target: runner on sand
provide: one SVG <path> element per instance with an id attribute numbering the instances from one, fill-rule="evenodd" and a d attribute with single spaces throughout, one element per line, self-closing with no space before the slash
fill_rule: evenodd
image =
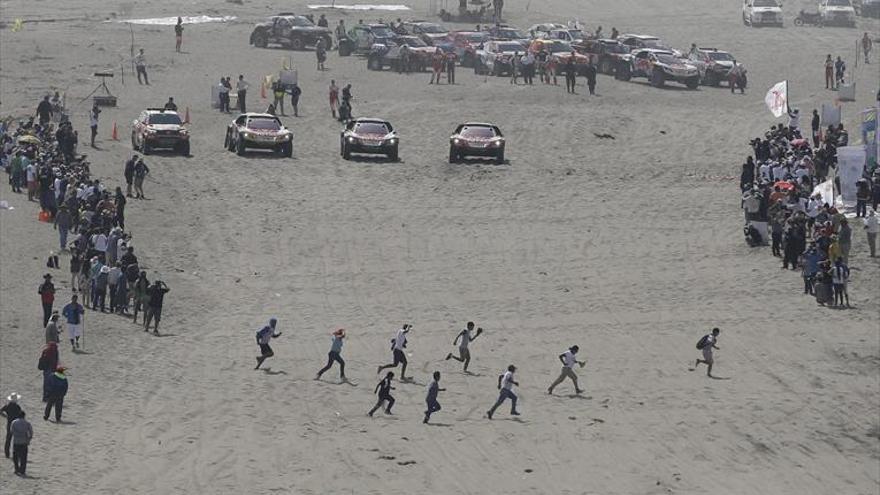
<path id="1" fill-rule="evenodd" d="M 390 394 L 390 390 L 394 390 L 392 383 L 394 373 L 389 371 L 386 375 L 377 385 L 373 392 L 378 394 L 378 399 L 375 405 L 368 413 L 371 418 L 375 411 L 379 409 L 387 401 L 387 405 L 385 409 L 385 414 L 392 414 L 391 409 L 396 401 Z"/>
<path id="2" fill-rule="evenodd" d="M 439 371 L 434 371 L 433 375 L 433 379 L 428 386 L 426 400 L 426 404 L 427 408 L 425 412 L 423 423 L 428 424 L 431 414 L 441 410 L 441 406 L 437 400 L 438 393 L 447 390 L 439 387 L 439 383 L 441 375 Z"/>
<path id="3" fill-rule="evenodd" d="M 334 361 L 339 363 L 340 369 L 340 378 L 344 381 L 346 380 L 345 373 L 345 363 L 341 356 L 341 352 L 345 335 L 345 330 L 341 328 L 333 332 L 331 346 L 328 356 L 327 364 L 317 373 L 316 380 L 320 379 L 323 373 L 329 370 L 333 366 Z"/>
<path id="4" fill-rule="evenodd" d="M 487 413 L 487 417 L 491 420 L 496 409 L 508 398 L 511 400 L 511 415 L 517 416 L 521 414 L 516 411 L 517 396 L 513 393 L 512 388 L 514 385 L 519 386 L 518 382 L 515 381 L 514 376 L 516 369 L 514 365 L 509 365 L 507 370 L 503 375 L 499 375 L 498 380 L 498 389 L 500 389 L 500 394 L 497 401 Z"/>
<path id="5" fill-rule="evenodd" d="M 259 369 L 262 363 L 268 358 L 274 356 L 274 353 L 269 344 L 272 338 L 276 338 L 280 336 L 282 332 L 274 332 L 277 324 L 277 319 L 273 317 L 269 321 L 268 325 L 256 332 L 256 339 L 261 351 L 261 356 L 256 357 L 257 364 L 254 370 Z"/>
<path id="6" fill-rule="evenodd" d="M 392 341 L 393 363 L 380 366 L 377 369 L 377 374 L 383 370 L 389 368 L 395 368 L 400 364 L 402 364 L 400 381 L 404 381 L 407 379 L 405 375 L 407 364 L 406 356 L 404 350 L 407 343 L 407 335 L 413 327 L 408 324 L 404 324 L 402 328 L 398 330 L 396 336 Z"/>
<path id="7" fill-rule="evenodd" d="M 451 352 L 447 355 L 446 360 L 453 359 L 464 363 L 463 368 L 464 372 L 467 372 L 471 358 L 468 347 L 469 343 L 473 341 L 483 332 L 482 328 L 477 328 L 476 334 L 471 334 L 475 326 L 473 322 L 468 322 L 467 327 L 460 332 L 454 340 L 453 345 L 459 345 L 459 356 L 454 356 Z"/>
<path id="8" fill-rule="evenodd" d="M 579 352 L 579 347 L 576 345 L 571 347 L 565 352 L 557 356 L 563 365 L 560 375 L 551 385 L 548 389 L 548 393 L 552 395 L 555 387 L 563 382 L 565 378 L 570 378 L 575 386 L 576 394 L 580 394 L 584 391 L 578 387 L 578 379 L 573 369 L 574 365 L 578 364 L 582 369 L 585 364 L 585 361 L 577 361 L 575 355 Z"/>
<path id="9" fill-rule="evenodd" d="M 721 349 L 715 345 L 721 330 L 718 328 L 713 328 L 711 334 L 708 334 L 701 338 L 697 345 L 697 349 L 702 350 L 703 355 L 703 359 L 697 359 L 693 371 L 701 363 L 708 365 L 707 376 L 712 377 L 711 373 L 714 361 L 713 356 L 713 349 Z"/>

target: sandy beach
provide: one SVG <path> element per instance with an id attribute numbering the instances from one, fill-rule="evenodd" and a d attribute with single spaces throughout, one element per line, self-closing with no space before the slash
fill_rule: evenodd
<path id="1" fill-rule="evenodd" d="M 18 392 L 34 428 L 27 479 L 14 476 L 11 461 L 0 465 L 0 493 L 11 494 L 589 494 L 879 494 L 880 473 L 880 260 L 870 257 L 861 224 L 854 224 L 849 310 L 829 310 L 803 294 L 799 272 L 783 271 L 767 247 L 754 249 L 744 243 L 737 176 L 752 139 L 777 122 L 762 101 L 767 88 L 787 78 L 793 106 L 805 115 L 837 95 L 823 87 L 824 55 L 843 55 L 856 81 L 856 102 L 841 102 L 844 123 L 857 141 L 858 112 L 874 103 L 880 77 L 877 46 L 869 65 L 855 64 L 855 44 L 864 31 L 880 31 L 879 21 L 860 18 L 856 29 L 793 27 L 797 3 L 786 4 L 786 27 L 753 29 L 740 22 L 741 2 L 726 0 L 626 0 L 506 2 L 506 21 L 519 26 L 577 18 L 590 29 L 654 34 L 683 51 L 693 43 L 730 50 L 750 71 L 745 96 L 720 88 L 651 87 L 644 79 L 622 82 L 600 74 L 597 96 L 590 97 L 581 78 L 576 96 L 557 86 L 523 86 L 458 68 L 457 85 L 428 86 L 430 75 L 367 71 L 365 59 L 329 53 L 326 72 L 315 71 L 315 53 L 248 46 L 253 23 L 279 11 L 306 12 L 305 2 L 239 4 L 203 0 L 141 4 L 79 0 L 57 3 L 4 0 L 0 15 L 0 117 L 29 115 L 46 91 L 64 91 L 94 177 L 121 186 L 132 121 L 144 107 L 161 106 L 170 96 L 191 112 L 192 156 L 150 155 L 145 201 L 129 202 L 126 223 L 145 269 L 168 284 L 160 338 L 119 316 L 86 312 L 86 352 L 60 351 L 71 378 L 63 424 L 42 421 L 37 359 L 43 342 L 38 286 L 58 237 L 50 225 L 37 222 L 38 207 L 2 183 L 0 198 L 15 208 L 0 211 L 0 395 Z M 210 89 L 222 76 L 243 74 L 252 85 L 249 107 L 263 111 L 258 81 L 277 71 L 287 56 L 300 71 L 300 118 L 283 118 L 296 137 L 291 160 L 255 153 L 241 158 L 221 146 L 230 117 L 210 107 Z M 401 133 L 400 163 L 339 157 L 339 123 L 329 117 L 326 90 L 330 80 L 353 85 L 355 115 L 388 118 Z M 507 164 L 447 163 L 448 137 L 464 121 L 494 121 L 507 135 Z M 369 418 L 376 366 L 389 360 L 388 342 L 402 323 L 414 323 L 407 351 L 414 382 L 395 384 L 395 415 Z M 93 71 L 117 70 L 110 86 L 120 105 L 102 112 L 97 150 L 87 149 L 89 102 L 76 104 L 97 85 Z M 236 16 L 232 22 L 186 25 L 183 53 L 175 53 L 172 26 L 126 25 L 116 19 L 178 16 Z M 497 397 L 496 378 L 510 364 L 517 365 L 521 416 L 512 418 L 505 405 L 491 422 L 483 416 Z M 471 345 L 473 376 L 445 358 L 458 331 L 471 319 L 486 332 Z M 581 397 L 565 382 L 549 397 L 545 389 L 559 373 L 558 354 L 579 344 Z M 713 380 L 701 369 L 691 373 L 697 339 L 717 325 L 721 328 Z M 343 352 L 350 383 L 339 382 L 335 368 L 318 381 L 334 328 L 349 332 Z M 263 371 L 253 371 L 256 332 L 273 315 L 282 333 Z M 423 426 L 425 388 L 434 369 L 443 372 L 442 410 Z M 148 57 L 151 86 L 141 86 L 128 71 L 132 36 Z M 417 2 L 410 13 L 326 13 L 329 21 L 425 16 L 425 3 Z M 66 254 L 56 275 L 59 302 L 70 299 Z M 13 33 L 13 19 L 41 20 Z M 121 140 L 109 139 L 114 120 Z"/>

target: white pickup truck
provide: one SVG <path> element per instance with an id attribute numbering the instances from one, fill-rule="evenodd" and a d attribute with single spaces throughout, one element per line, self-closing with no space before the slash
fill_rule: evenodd
<path id="1" fill-rule="evenodd" d="M 744 25 L 753 26 L 751 27 L 768 25 L 782 27 L 783 25 L 783 14 L 780 1 L 774 0 L 743 0 L 742 15 Z"/>

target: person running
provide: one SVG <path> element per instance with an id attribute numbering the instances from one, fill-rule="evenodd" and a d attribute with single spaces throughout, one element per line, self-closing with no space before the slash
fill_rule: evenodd
<path id="1" fill-rule="evenodd" d="M 7 398 L 7 403 L 0 408 L 0 415 L 6 416 L 6 433 L 4 447 L 4 453 L 6 458 L 10 458 L 10 448 L 12 439 L 11 428 L 12 422 L 19 418 L 24 413 L 18 402 L 21 398 L 19 394 L 12 392 Z"/>
<path id="2" fill-rule="evenodd" d="M 576 394 L 580 394 L 584 391 L 578 387 L 578 379 L 573 369 L 574 365 L 578 364 L 582 369 L 585 364 L 585 361 L 579 361 L 575 358 L 579 350 L 578 346 L 574 345 L 566 351 L 558 356 L 563 366 L 559 377 L 552 383 L 548 389 L 548 394 L 552 395 L 555 387 L 563 382 L 565 378 L 570 378 L 574 384 Z"/>
<path id="3" fill-rule="evenodd" d="M 498 384 L 497 386 L 500 391 L 500 395 L 495 403 L 487 413 L 487 417 L 491 420 L 497 408 L 507 399 L 511 399 L 511 415 L 517 416 L 521 414 L 516 411 L 517 396 L 513 392 L 511 387 L 520 385 L 515 381 L 514 376 L 516 369 L 515 365 L 509 365 L 506 372 L 498 376 Z"/>
<path id="4" fill-rule="evenodd" d="M 269 344 L 272 338 L 276 338 L 280 336 L 282 332 L 276 332 L 277 319 L 273 317 L 269 320 L 268 324 L 256 332 L 256 340 L 261 352 L 261 355 L 256 357 L 257 364 L 254 370 L 259 369 L 263 362 L 275 354 Z"/>
<path id="5" fill-rule="evenodd" d="M 447 390 L 443 388 L 440 388 L 439 383 L 441 376 L 440 371 L 433 371 L 433 379 L 429 384 L 427 389 L 426 404 L 427 408 L 424 414 L 423 424 L 427 424 L 432 414 L 441 410 L 441 406 L 437 400 L 438 393 Z"/>
<path id="6" fill-rule="evenodd" d="M 376 386 L 374 390 L 374 394 L 378 394 L 378 398 L 376 403 L 372 409 L 367 413 L 371 418 L 375 411 L 379 409 L 383 404 L 387 402 L 387 405 L 385 409 L 385 414 L 392 414 L 391 409 L 396 401 L 390 394 L 390 390 L 394 390 L 392 382 L 395 373 L 389 371 L 386 375 Z"/>
<path id="7" fill-rule="evenodd" d="M 176 42 L 176 47 L 175 49 L 177 53 L 181 53 L 182 35 L 184 29 L 182 24 L 182 18 L 178 16 L 177 23 L 174 28 L 175 32 Z"/>
<path id="8" fill-rule="evenodd" d="M 82 334 L 83 326 L 83 316 L 85 311 L 83 306 L 78 303 L 78 295 L 72 294 L 70 302 L 62 310 L 62 314 L 66 320 L 68 336 L 73 350 L 79 348 L 79 341 Z"/>
<path id="9" fill-rule="evenodd" d="M 382 365 L 377 368 L 377 374 L 383 370 L 389 368 L 396 368 L 399 364 L 402 365 L 401 372 L 401 381 L 405 381 L 407 379 L 405 375 L 407 364 L 407 360 L 404 349 L 405 349 L 407 342 L 407 335 L 412 328 L 412 325 L 404 324 L 401 329 L 398 330 L 395 337 L 392 341 L 393 362 L 390 364 Z"/>
<path id="10" fill-rule="evenodd" d="M 706 335 L 697 343 L 697 348 L 702 351 L 703 359 L 697 359 L 693 371 L 701 363 L 705 363 L 708 367 L 707 376 L 712 377 L 711 372 L 714 364 L 713 351 L 715 349 L 721 350 L 716 344 L 721 330 L 717 327 L 712 330 L 711 334 Z"/>
<path id="11" fill-rule="evenodd" d="M 483 329 L 478 327 L 475 334 L 471 334 L 475 326 L 473 322 L 468 322 L 466 328 L 461 331 L 456 337 L 452 345 L 459 345 L 459 356 L 454 356 L 451 352 L 446 356 L 446 360 L 453 359 L 464 363 L 463 370 L 466 374 L 468 372 L 468 368 L 471 358 L 468 347 L 470 342 L 474 341 L 483 331 Z"/>
<path id="12" fill-rule="evenodd" d="M 336 114 L 339 104 L 339 89 L 335 82 L 335 80 L 331 80 L 329 88 L 329 103 L 331 111 L 331 114 L 334 119 L 338 116 Z"/>
<path id="13" fill-rule="evenodd" d="M 59 366 L 49 379 L 48 386 L 48 394 L 44 416 L 44 420 L 48 421 L 50 414 L 54 407 L 55 413 L 55 417 L 56 423 L 60 423 L 63 409 L 64 399 L 68 390 L 68 382 L 66 374 L 66 368 Z"/>
<path id="14" fill-rule="evenodd" d="M 24 477 L 26 474 L 29 444 L 33 437 L 33 430 L 31 425 L 26 419 L 26 413 L 22 410 L 19 417 L 12 421 L 10 425 L 10 432 L 12 437 L 13 461 L 16 474 Z"/>
<path id="15" fill-rule="evenodd" d="M 345 330 L 341 328 L 333 332 L 330 351 L 329 350 L 327 364 L 317 373 L 316 380 L 319 380 L 324 372 L 328 371 L 333 365 L 334 361 L 339 363 L 340 369 L 340 377 L 342 381 L 346 381 L 345 372 L 345 362 L 341 357 L 341 352 L 343 345 L 343 340 L 345 337 Z"/>
<path id="16" fill-rule="evenodd" d="M 45 328 L 51 316 L 53 307 L 56 290 L 52 281 L 52 275 L 48 273 L 44 275 L 44 281 L 38 288 L 38 293 L 41 298 L 43 313 L 42 327 Z"/>

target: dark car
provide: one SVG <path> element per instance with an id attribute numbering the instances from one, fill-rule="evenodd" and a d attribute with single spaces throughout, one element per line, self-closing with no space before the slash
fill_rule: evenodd
<path id="1" fill-rule="evenodd" d="M 347 56 L 353 53 L 360 55 L 368 55 L 372 50 L 375 45 L 389 45 L 393 44 L 399 35 L 392 30 L 387 24 L 378 23 L 376 24 L 358 24 L 353 26 L 347 33 L 347 38 L 339 42 L 339 56 Z"/>
<path id="2" fill-rule="evenodd" d="M 430 66 L 432 57 L 435 52 L 436 48 L 430 47 L 419 37 L 407 35 L 398 37 L 395 42 L 387 45 L 374 44 L 368 57 L 367 66 L 369 70 L 383 70 L 386 66 L 393 70 L 399 70 L 401 62 L 401 47 L 406 45 L 409 53 L 409 70 L 419 72 L 423 71 Z"/>
<path id="3" fill-rule="evenodd" d="M 236 152 L 240 155 L 244 154 L 247 148 L 270 149 L 274 151 L 279 155 L 286 157 L 292 157 L 293 133 L 284 126 L 278 117 L 270 114 L 246 113 L 240 115 L 228 125 L 224 141 L 224 146 L 227 150 Z"/>
<path id="4" fill-rule="evenodd" d="M 497 164 L 504 164 L 505 140 L 498 126 L 488 123 L 466 123 L 458 126 L 450 138 L 449 163 L 456 163 L 469 156 L 494 157 Z"/>
<path id="5" fill-rule="evenodd" d="M 377 154 L 383 154 L 393 161 L 398 160 L 399 138 L 389 121 L 373 118 L 357 118 L 349 121 L 341 134 L 340 141 L 340 153 L 344 159 L 349 160 L 352 153 Z"/>
<path id="6" fill-rule="evenodd" d="M 628 46 L 623 44 L 616 40 L 608 39 L 599 39 L 597 40 L 586 40 L 577 44 L 572 44 L 579 52 L 593 55 L 598 59 L 597 62 L 598 71 L 604 74 L 614 75 L 617 67 L 624 63 L 629 63 L 631 50 Z"/>
<path id="7" fill-rule="evenodd" d="M 250 36 L 250 43 L 257 47 L 264 48 L 271 44 L 280 46 L 295 50 L 301 50 L 308 46 L 315 46 L 319 39 L 323 39 L 325 48 L 332 46 L 332 33 L 328 28 L 316 26 L 308 17 L 285 13 L 268 18 L 268 22 L 260 23 L 255 27 Z"/>
<path id="8" fill-rule="evenodd" d="M 170 148 L 184 155 L 189 155 L 190 151 L 189 133 L 177 112 L 158 108 L 150 108 L 143 111 L 137 119 L 133 122 L 131 138 L 133 148 L 141 150 L 143 154 L 148 154 L 153 150 L 159 148 Z"/>
<path id="9" fill-rule="evenodd" d="M 412 35 L 420 37 L 426 44 L 433 45 L 438 41 L 444 40 L 449 35 L 449 30 L 439 24 L 425 21 L 412 21 L 402 23 L 406 32 Z"/>

